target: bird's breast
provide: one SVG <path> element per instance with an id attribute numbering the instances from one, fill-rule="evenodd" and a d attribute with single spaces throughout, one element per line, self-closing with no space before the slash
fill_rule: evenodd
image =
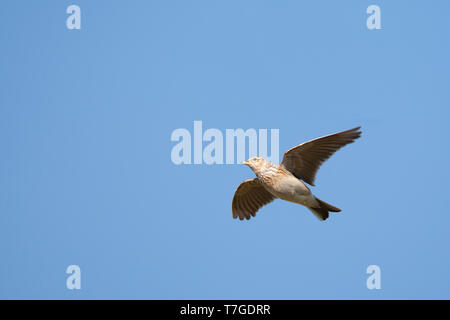
<path id="1" fill-rule="evenodd" d="M 312 195 L 309 189 L 303 182 L 292 175 L 284 175 L 271 179 L 270 183 L 265 183 L 266 188 L 270 192 L 275 196 L 284 200 L 300 203 L 303 202 L 303 198 Z"/>

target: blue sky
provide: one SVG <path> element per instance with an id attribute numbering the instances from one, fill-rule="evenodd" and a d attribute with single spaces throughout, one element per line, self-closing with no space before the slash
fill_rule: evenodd
<path id="1" fill-rule="evenodd" d="M 450 277 L 448 188 L 450 153 L 447 147 L 450 91 L 449 1 L 402 1 L 230 1 L 3 1 L 0 12 L 0 253 L 0 298 L 121 299 L 369 299 L 450 298 Z M 238 183 L 254 176 L 248 167 L 236 165 L 173 165 L 170 156 L 174 143 L 169 139 L 174 129 L 186 128 L 192 132 L 194 120 L 201 120 L 205 129 L 272 128 L 280 129 L 280 160 L 284 150 L 312 138 L 362 125 L 363 137 L 340 151 L 320 168 L 313 193 L 344 210 L 324 222 L 318 221 L 306 208 L 278 200 L 263 208 L 252 221 L 232 220 L 231 201 Z M 82 290 L 67 290 L 65 269 L 72 264 L 81 266 Z M 81 6 L 81 30 L 66 29 L 66 8 L 73 3 Z M 381 267 L 381 290 L 366 289 L 366 268 L 373 263 Z M 380 5 L 382 30 L 368 30 L 366 8 L 372 4 Z"/>

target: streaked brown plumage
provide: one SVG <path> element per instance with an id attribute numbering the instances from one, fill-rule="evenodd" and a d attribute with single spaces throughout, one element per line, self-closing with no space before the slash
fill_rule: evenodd
<path id="1" fill-rule="evenodd" d="M 353 129 L 333 134 L 303 143 L 286 151 L 280 165 L 273 164 L 261 157 L 254 157 L 243 162 L 253 170 L 257 177 L 253 179 L 246 180 L 240 184 L 235 193 L 232 203 L 233 218 L 248 219 L 255 216 L 257 211 L 263 206 L 278 198 L 306 206 L 321 220 L 326 220 L 330 212 L 338 212 L 342 210 L 315 197 L 303 181 L 313 186 L 316 174 L 321 164 L 329 158 L 335 152 L 347 144 L 351 143 L 361 135 L 360 126 Z"/>

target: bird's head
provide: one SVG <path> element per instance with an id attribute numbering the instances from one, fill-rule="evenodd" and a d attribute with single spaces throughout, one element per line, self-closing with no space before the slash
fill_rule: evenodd
<path id="1" fill-rule="evenodd" d="M 255 156 L 241 163 L 247 165 L 257 174 L 262 168 L 265 168 L 268 162 L 268 161 L 261 157 Z"/>

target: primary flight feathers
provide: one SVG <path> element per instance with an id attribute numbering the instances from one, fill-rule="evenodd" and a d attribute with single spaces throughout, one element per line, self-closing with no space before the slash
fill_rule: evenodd
<path id="1" fill-rule="evenodd" d="M 333 155 L 338 150 L 361 136 L 360 126 L 352 129 L 345 131 L 329 135 L 309 141 L 292 148 L 285 152 L 283 159 L 281 164 L 295 176 L 313 186 L 316 174 L 321 164 Z"/>

